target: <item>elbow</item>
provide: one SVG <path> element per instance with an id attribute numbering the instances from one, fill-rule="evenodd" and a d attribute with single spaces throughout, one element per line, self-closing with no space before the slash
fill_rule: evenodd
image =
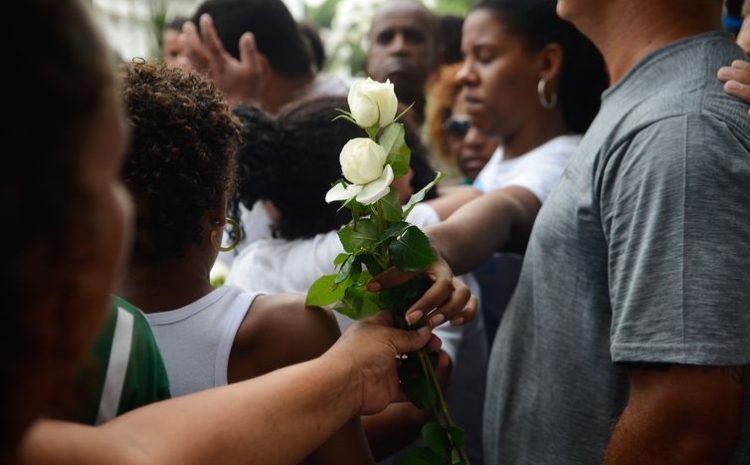
<path id="1" fill-rule="evenodd" d="M 657 432 L 661 439 L 654 442 L 655 447 L 664 447 L 663 452 L 666 458 L 672 463 L 703 465 L 708 464 L 725 464 L 729 462 L 739 439 L 741 427 L 741 420 L 738 412 L 715 405 L 712 409 L 705 405 L 696 405 L 690 402 L 675 402 L 675 398 L 664 402 L 670 404 L 666 411 L 658 407 L 652 410 L 652 421 L 647 421 Z"/>
<path id="2" fill-rule="evenodd" d="M 681 437 L 674 450 L 673 458 L 679 463 L 690 464 L 688 463 L 703 464 L 727 464 L 731 458 L 738 437 L 737 435 L 729 436 L 701 433 L 693 433 Z"/>
<path id="3" fill-rule="evenodd" d="M 674 456 L 684 459 L 678 463 L 715 464 L 721 464 L 728 463 L 739 439 L 740 431 L 740 418 L 733 419 L 724 417 L 705 418 L 713 416 L 713 413 L 704 413 L 703 415 L 691 414 L 675 428 Z"/>

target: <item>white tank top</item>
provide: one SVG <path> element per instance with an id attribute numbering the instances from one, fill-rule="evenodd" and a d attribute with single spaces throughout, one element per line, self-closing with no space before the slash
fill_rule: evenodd
<path id="1" fill-rule="evenodd" d="M 252 303 L 259 293 L 250 293 L 233 286 L 222 286 L 196 301 L 184 307 L 174 310 L 146 314 L 163 357 L 169 379 L 172 396 L 183 395 L 227 384 L 228 365 L 230 352 L 237 332 Z"/>

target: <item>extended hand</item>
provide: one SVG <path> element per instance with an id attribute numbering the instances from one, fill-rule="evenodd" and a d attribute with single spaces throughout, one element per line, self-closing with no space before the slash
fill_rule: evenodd
<path id="1" fill-rule="evenodd" d="M 239 45 L 240 59 L 238 60 L 229 54 L 224 47 L 216 31 L 213 21 L 209 15 L 205 14 L 200 17 L 201 36 L 193 23 L 186 23 L 183 28 L 184 42 L 187 56 L 193 68 L 208 75 L 223 93 L 228 102 L 232 105 L 236 105 L 240 103 L 257 103 L 262 92 L 269 69 L 268 61 L 258 50 L 252 33 L 246 32 L 240 38 Z"/>
<path id="2" fill-rule="evenodd" d="M 736 60 L 729 66 L 723 67 L 719 69 L 717 74 L 719 79 L 723 82 L 725 82 L 724 89 L 728 94 L 735 96 L 750 104 L 750 62 L 741 60 Z M 750 108 L 747 113 L 750 115 Z"/>
<path id="3" fill-rule="evenodd" d="M 396 400 L 404 400 L 400 389 L 396 367 L 398 355 L 415 351 L 427 345 L 432 350 L 439 350 L 440 340 L 431 334 L 429 327 L 424 327 L 416 331 L 401 330 L 393 328 L 390 313 L 383 311 L 372 317 L 358 322 L 350 327 L 324 356 L 332 363 L 351 363 L 353 387 L 361 392 L 361 398 L 359 414 L 366 415 L 380 412 L 392 402 Z"/>
<path id="4" fill-rule="evenodd" d="M 432 286 L 405 313 L 407 323 L 413 324 L 425 318 L 430 326 L 435 327 L 448 320 L 454 325 L 460 325 L 473 320 L 477 309 L 477 300 L 469 291 L 467 286 L 460 280 L 454 277 L 450 268 L 443 258 L 439 258 L 423 272 L 406 272 L 394 267 L 390 268 L 374 278 L 368 285 L 368 290 L 375 292 L 400 285 L 420 275 L 424 274 L 433 281 Z"/>

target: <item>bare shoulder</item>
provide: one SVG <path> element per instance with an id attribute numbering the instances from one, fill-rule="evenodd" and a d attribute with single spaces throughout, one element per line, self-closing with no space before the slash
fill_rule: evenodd
<path id="1" fill-rule="evenodd" d="M 304 296 L 293 294 L 259 295 L 253 302 L 235 338 L 230 361 L 230 378 L 241 379 L 259 375 L 285 366 L 316 358 L 327 350 L 338 338 L 340 334 L 337 322 L 329 310 L 304 306 Z"/>

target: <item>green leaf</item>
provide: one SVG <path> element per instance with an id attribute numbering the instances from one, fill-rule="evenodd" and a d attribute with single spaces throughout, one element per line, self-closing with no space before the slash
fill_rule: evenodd
<path id="1" fill-rule="evenodd" d="M 428 447 L 430 449 L 441 456 L 447 456 L 449 453 L 451 448 L 451 444 L 445 430 L 443 428 L 439 423 L 433 421 L 425 424 L 421 430 L 421 436 L 424 442 Z"/>
<path id="2" fill-rule="evenodd" d="M 453 447 L 459 449 L 463 447 L 465 443 L 465 435 L 464 431 L 460 428 L 455 426 L 449 426 L 446 428 L 446 432 L 450 440 L 453 445 Z"/>
<path id="3" fill-rule="evenodd" d="M 366 318 L 376 313 L 382 309 L 379 297 L 376 293 L 368 292 L 360 283 L 349 287 L 346 289 L 344 297 L 334 306 L 334 310 L 353 319 L 358 320 Z M 370 280 L 369 273 L 365 279 Z"/>
<path id="4" fill-rule="evenodd" d="M 401 207 L 399 194 L 396 189 L 390 189 L 389 193 L 384 197 L 378 201 L 385 218 L 388 222 L 399 222 L 403 220 L 403 212 Z"/>
<path id="5" fill-rule="evenodd" d="M 372 276 L 378 275 L 384 271 L 384 269 L 378 262 L 374 256 L 370 254 L 363 254 L 358 256 L 362 262 L 367 268 L 367 269 Z"/>
<path id="6" fill-rule="evenodd" d="M 405 132 L 402 124 L 394 123 L 387 126 L 384 130 L 378 142 L 385 150 L 386 154 L 397 153 L 400 149 L 401 146 L 405 144 Z"/>
<path id="7" fill-rule="evenodd" d="M 369 219 L 362 219 L 354 226 L 347 226 L 341 229 L 338 234 L 345 251 L 352 253 L 357 253 L 363 251 L 372 251 L 378 240 L 378 233 L 377 226 L 373 220 Z"/>
<path id="8" fill-rule="evenodd" d="M 390 154 L 387 159 L 386 163 L 392 167 L 395 179 L 401 177 L 408 173 L 410 166 L 410 159 L 411 151 L 407 145 L 402 145 L 398 152 Z"/>
<path id="9" fill-rule="evenodd" d="M 341 267 L 335 279 L 334 283 L 337 285 L 349 278 L 352 271 L 352 267 L 356 261 L 356 255 L 350 255 L 344 262 Z"/>
<path id="10" fill-rule="evenodd" d="M 305 303 L 308 306 L 324 306 L 329 305 L 343 298 L 347 286 L 343 285 L 336 285 L 335 280 L 337 275 L 325 275 L 315 281 L 308 290 Z"/>
<path id="11" fill-rule="evenodd" d="M 338 255 L 337 255 L 333 262 L 334 266 L 337 266 L 343 263 L 350 255 L 351 254 L 346 253 L 342 253 Z"/>
<path id="12" fill-rule="evenodd" d="M 393 223 L 384 231 L 380 238 L 377 245 L 381 245 L 387 243 L 392 239 L 399 235 L 412 225 L 405 221 L 398 221 L 400 222 Z"/>
<path id="13" fill-rule="evenodd" d="M 398 235 L 389 245 L 390 258 L 393 264 L 402 270 L 407 271 L 420 271 L 424 269 L 437 259 L 428 239 L 425 235 L 418 227 L 411 225 Z"/>
<path id="14" fill-rule="evenodd" d="M 403 208 L 405 217 L 408 215 L 415 205 L 423 200 L 428 191 L 438 183 L 444 176 L 444 174 L 440 172 L 436 172 L 436 176 L 432 181 L 419 191 L 411 196 L 410 200 L 405 204 Z"/>
<path id="15" fill-rule="evenodd" d="M 392 168 L 396 178 L 403 176 L 408 172 L 411 152 L 405 141 L 405 133 L 403 125 L 398 123 L 393 123 L 385 128 L 378 142 L 385 150 L 388 155 L 386 161 Z"/>
<path id="16" fill-rule="evenodd" d="M 442 456 L 427 448 L 418 448 L 409 450 L 401 461 L 399 465 L 435 465 L 448 464 L 447 458 Z"/>

